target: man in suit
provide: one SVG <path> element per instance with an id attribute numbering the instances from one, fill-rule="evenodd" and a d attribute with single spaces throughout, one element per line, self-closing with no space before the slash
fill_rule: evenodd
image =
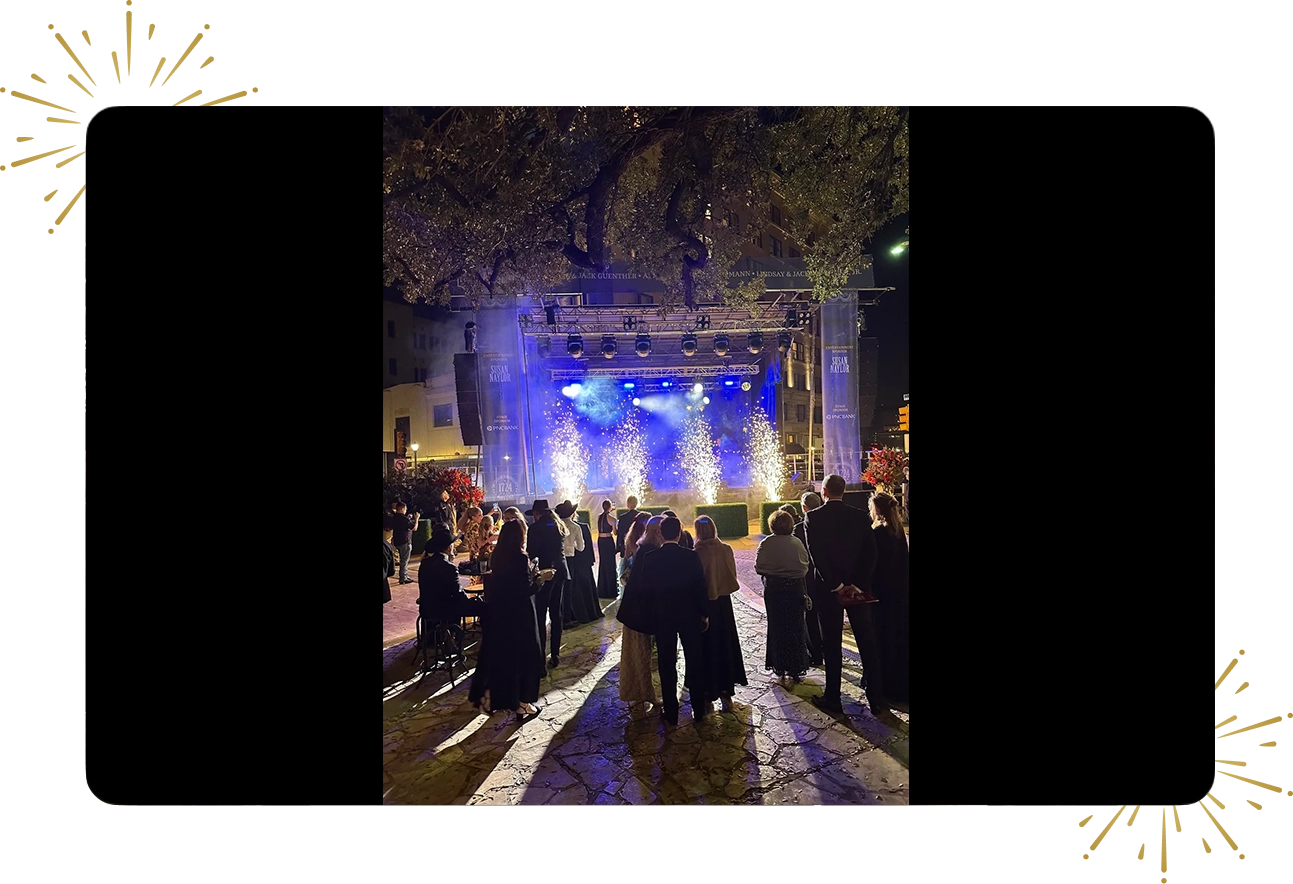
<path id="1" fill-rule="evenodd" d="M 454 535 L 447 526 L 437 524 L 427 545 L 428 554 L 423 558 L 418 575 L 420 593 L 418 605 L 425 621 L 436 620 L 455 621 L 464 616 L 481 617 L 486 603 L 482 599 L 469 597 L 461 587 L 458 569 L 453 561 L 452 547 L 454 542 Z"/>
<path id="2" fill-rule="evenodd" d="M 867 701 L 874 715 L 887 711 L 882 692 L 883 681 L 871 605 L 876 601 L 869 589 L 878 554 L 867 514 L 843 503 L 846 482 L 840 475 L 830 475 L 824 482 L 825 504 L 805 513 L 804 526 L 808 550 L 817 579 L 817 594 L 812 600 L 820 622 L 826 675 L 824 693 L 810 699 L 817 706 L 827 711 L 842 712 L 841 698 L 843 617 L 846 610 L 863 664 Z"/>
<path id="3" fill-rule="evenodd" d="M 556 521 L 556 517 L 546 500 L 536 500 L 533 507 L 534 521 L 526 535 L 526 554 L 531 558 L 537 558 L 541 569 L 552 569 L 556 572 L 553 579 L 543 584 L 534 599 L 541 651 L 547 651 L 547 631 L 544 621 L 551 619 L 551 653 L 548 665 L 550 669 L 558 666 L 563 622 L 562 594 L 569 577 L 564 551 L 564 540 Z"/>
<path id="4" fill-rule="evenodd" d="M 663 699 L 662 717 L 670 724 L 676 725 L 678 720 L 677 647 L 681 639 L 690 686 L 689 696 L 694 720 L 700 721 L 710 712 L 712 700 L 705 696 L 702 634 L 708 627 L 708 589 L 700 558 L 695 552 L 679 546 L 681 523 L 676 517 L 666 517 L 660 527 L 664 543 L 662 547 L 645 554 L 640 565 L 635 564 L 634 569 L 642 568 L 640 577 L 651 590 L 651 605 Z"/>
<path id="5" fill-rule="evenodd" d="M 616 530 L 616 551 L 623 558 L 625 550 L 625 539 L 639 513 L 637 512 L 638 500 L 635 496 L 628 496 L 626 503 L 628 511 L 619 517 Z"/>
<path id="6" fill-rule="evenodd" d="M 822 635 L 817 605 L 821 587 L 810 556 L 809 561 L 809 569 L 806 579 L 810 598 L 813 602 L 813 608 L 805 612 L 810 665 L 814 667 L 822 667 L 824 662 L 824 653 L 822 647 Z M 816 492 L 808 491 L 801 496 L 801 509 L 805 515 L 811 510 L 822 506 L 823 500 Z M 795 525 L 792 533 L 807 549 L 807 543 L 804 519 L 800 519 Z"/>

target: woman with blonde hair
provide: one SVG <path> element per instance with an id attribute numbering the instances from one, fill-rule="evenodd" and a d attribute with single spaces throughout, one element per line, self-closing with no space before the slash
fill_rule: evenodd
<path id="1" fill-rule="evenodd" d="M 621 700 L 629 702 L 632 717 L 647 714 L 647 703 L 658 706 L 662 703 L 652 681 L 651 669 L 654 628 L 650 589 L 639 577 L 641 559 L 664 544 L 660 528 L 663 518 L 650 516 L 644 513 L 634 524 L 626 541 L 625 551 L 629 577 L 617 615 L 619 622 L 623 624 L 619 676 L 619 691 Z"/>
<path id="2" fill-rule="evenodd" d="M 909 554 L 905 533 L 902 527 L 900 506 L 895 498 L 887 492 L 877 492 L 870 497 L 869 506 L 877 552 L 877 558 L 872 580 L 872 592 L 880 601 L 874 607 L 875 627 L 883 681 L 881 692 L 886 700 L 906 703 L 909 699 Z"/>
<path id="3" fill-rule="evenodd" d="M 748 685 L 730 594 L 739 590 L 733 549 L 719 539 L 715 523 L 709 516 L 701 516 L 694 521 L 695 551 L 701 561 L 706 579 L 709 601 L 709 627 L 701 634 L 704 649 L 706 697 L 719 697 L 724 711 L 732 711 L 732 696 L 736 685 Z"/>
<path id="4" fill-rule="evenodd" d="M 792 533 L 795 520 L 789 512 L 777 511 L 769 521 L 773 534 L 764 538 L 757 549 L 755 571 L 763 577 L 767 632 L 764 668 L 774 671 L 779 678 L 791 677 L 796 684 L 806 674 L 809 662 L 805 613 L 806 587 L 805 583 L 809 562 L 806 548 Z"/>

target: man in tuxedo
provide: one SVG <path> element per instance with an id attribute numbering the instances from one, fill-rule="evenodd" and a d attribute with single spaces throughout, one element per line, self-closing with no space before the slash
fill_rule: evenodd
<path id="1" fill-rule="evenodd" d="M 662 717 L 670 724 L 676 725 L 678 720 L 677 647 L 682 642 L 690 690 L 689 697 L 694 720 L 700 721 L 710 712 L 712 700 L 706 697 L 705 688 L 702 634 L 708 627 L 708 589 L 700 558 L 695 552 L 679 546 L 681 523 L 676 517 L 666 517 L 660 527 L 664 543 L 661 548 L 646 553 L 633 570 L 642 569 L 640 577 L 651 589 L 652 613 L 663 697 Z"/>
<path id="2" fill-rule="evenodd" d="M 843 503 L 846 482 L 840 475 L 830 475 L 824 482 L 825 504 L 805 513 L 804 525 L 808 551 L 817 579 L 813 604 L 820 623 L 826 676 L 824 694 L 810 699 L 818 708 L 842 713 L 841 698 L 843 616 L 846 611 L 863 662 L 867 701 L 874 715 L 888 710 L 883 697 L 883 681 L 871 605 L 877 602 L 869 589 L 878 554 L 867 514 Z"/>
<path id="3" fill-rule="evenodd" d="M 628 511 L 619 517 L 616 530 L 616 551 L 623 558 L 625 551 L 625 539 L 634 522 L 639 514 L 637 510 L 638 500 L 635 496 L 628 496 L 626 503 Z"/>
<path id="4" fill-rule="evenodd" d="M 813 602 L 813 608 L 805 612 L 810 666 L 822 668 L 824 659 L 821 628 L 817 606 L 821 588 L 810 554 L 809 571 L 806 578 L 809 595 Z M 801 510 L 805 515 L 811 510 L 823 505 L 822 497 L 810 489 L 801 496 Z M 792 533 L 807 549 L 807 544 L 804 519 L 800 519 L 794 526 Z"/>

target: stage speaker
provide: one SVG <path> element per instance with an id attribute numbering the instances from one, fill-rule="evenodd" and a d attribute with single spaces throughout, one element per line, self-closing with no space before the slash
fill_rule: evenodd
<path id="1" fill-rule="evenodd" d="M 460 353 L 454 355 L 454 368 L 460 428 L 463 444 L 469 446 L 483 445 L 480 406 L 478 391 L 478 362 L 476 353 Z"/>

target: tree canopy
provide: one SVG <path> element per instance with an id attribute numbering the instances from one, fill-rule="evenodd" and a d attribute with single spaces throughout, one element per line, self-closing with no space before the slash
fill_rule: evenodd
<path id="1" fill-rule="evenodd" d="M 799 245 L 817 298 L 836 293 L 860 266 L 865 244 L 887 220 L 908 210 L 908 113 L 906 108 L 602 107 L 405 107 L 384 109 L 383 230 L 384 283 L 401 287 L 407 299 L 447 304 L 452 286 L 471 298 L 540 293 L 571 277 L 573 268 L 608 273 L 613 260 L 631 259 L 635 273 L 664 282 L 666 307 L 712 300 L 740 303 L 761 294 L 762 282 L 728 290 L 727 273 L 740 257 L 742 245 L 763 231 L 774 188 L 785 204 L 781 225 Z M 739 230 L 726 226 L 726 209 L 740 213 Z"/>

